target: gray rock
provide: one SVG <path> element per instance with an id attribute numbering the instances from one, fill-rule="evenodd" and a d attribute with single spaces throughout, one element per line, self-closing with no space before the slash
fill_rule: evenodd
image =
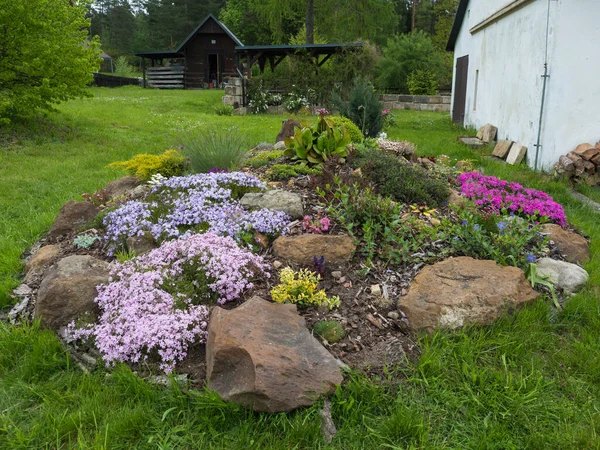
<path id="1" fill-rule="evenodd" d="M 269 191 L 257 193 L 246 193 L 241 199 L 242 206 L 252 209 L 266 208 L 284 212 L 294 219 L 302 218 L 304 214 L 304 210 L 301 197 L 297 194 L 282 190 L 269 190 Z"/>
<path id="2" fill-rule="evenodd" d="M 498 128 L 490 124 L 486 124 L 478 130 L 477 137 L 479 139 L 486 143 L 493 142 L 496 138 Z"/>
<path id="3" fill-rule="evenodd" d="M 274 146 L 274 150 L 286 150 L 286 145 L 284 141 L 278 141 Z"/>
<path id="4" fill-rule="evenodd" d="M 507 140 L 500 140 L 496 145 L 493 151 L 492 155 L 501 159 L 505 159 L 507 156 L 513 143 L 513 141 Z"/>
<path id="5" fill-rule="evenodd" d="M 131 191 L 131 197 L 134 199 L 142 199 L 148 195 L 151 189 L 151 187 L 152 186 L 143 184 L 136 187 Z"/>
<path id="6" fill-rule="evenodd" d="M 584 269 L 577 265 L 569 262 L 555 260 L 550 258 L 542 258 L 537 263 L 537 272 L 538 276 L 545 278 L 554 284 L 556 288 L 562 289 L 568 295 L 576 292 L 585 286 L 589 278 L 588 274 Z"/>
<path id="7" fill-rule="evenodd" d="M 517 165 L 521 163 L 524 159 L 526 155 L 527 151 L 527 147 L 521 144 L 517 143 L 513 143 L 506 159 L 506 163 L 513 165 Z"/>
<path id="8" fill-rule="evenodd" d="M 274 145 L 270 143 L 266 142 L 260 142 L 255 148 L 255 150 L 262 152 L 266 152 L 274 150 Z"/>
<path id="9" fill-rule="evenodd" d="M 139 180 L 135 177 L 131 176 L 127 176 L 116 180 L 111 181 L 106 185 L 104 189 L 106 194 L 109 199 L 112 199 L 129 193 L 135 189 L 139 183 Z"/>
<path id="10" fill-rule="evenodd" d="M 92 257 L 88 255 L 74 255 L 62 259 L 46 274 L 40 285 L 35 307 L 35 316 L 40 318 L 42 325 L 58 330 L 83 314 L 88 313 L 97 314 L 97 306 L 94 300 L 97 295 L 97 286 L 104 283 L 108 282 L 110 265 L 104 261 Z"/>
<path id="11" fill-rule="evenodd" d="M 27 307 L 29 307 L 30 299 L 27 295 L 21 302 L 16 305 L 9 311 L 8 316 L 9 321 L 14 324 L 20 316 L 26 316 L 23 318 L 28 319 Z"/>
<path id="12" fill-rule="evenodd" d="M 129 252 L 134 252 L 136 256 L 144 254 L 156 248 L 156 242 L 153 236 L 149 233 L 145 233 L 144 235 L 140 236 L 134 236 L 127 238 L 126 242 L 127 248 Z"/>
<path id="13" fill-rule="evenodd" d="M 462 143 L 474 149 L 480 148 L 484 146 L 485 142 L 475 137 L 460 137 L 459 140 Z"/>

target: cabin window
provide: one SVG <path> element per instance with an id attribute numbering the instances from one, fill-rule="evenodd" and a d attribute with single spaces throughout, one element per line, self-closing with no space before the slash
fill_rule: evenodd
<path id="1" fill-rule="evenodd" d="M 216 40 L 212 39 L 214 40 L 211 40 L 212 45 L 213 44 L 216 44 Z"/>
<path id="2" fill-rule="evenodd" d="M 476 111 L 477 103 L 478 88 L 479 70 L 476 70 L 475 77 L 474 97 L 473 104 L 473 111 Z"/>

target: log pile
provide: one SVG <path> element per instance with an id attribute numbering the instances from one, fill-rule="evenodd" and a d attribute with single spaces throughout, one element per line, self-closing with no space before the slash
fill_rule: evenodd
<path id="1" fill-rule="evenodd" d="M 561 155 L 558 162 L 554 166 L 554 171 L 557 176 L 566 176 L 578 183 L 585 183 L 589 185 L 595 185 L 600 183 L 600 141 L 594 146 L 587 143 L 580 144 L 572 151 L 565 155 Z"/>

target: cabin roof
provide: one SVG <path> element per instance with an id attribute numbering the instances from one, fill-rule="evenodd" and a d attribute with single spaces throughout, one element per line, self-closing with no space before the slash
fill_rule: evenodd
<path id="1" fill-rule="evenodd" d="M 460 0 L 455 17 L 453 25 L 451 30 L 446 48 L 447 51 L 454 51 L 456 42 L 466 13 L 468 4 L 468 0 Z"/>

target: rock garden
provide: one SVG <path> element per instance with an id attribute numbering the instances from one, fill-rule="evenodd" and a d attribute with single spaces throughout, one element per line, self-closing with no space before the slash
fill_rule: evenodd
<path id="1" fill-rule="evenodd" d="M 581 266 L 589 260 L 588 240 L 568 224 L 563 208 L 547 193 L 488 175 L 467 160 L 457 161 L 445 156 L 418 157 L 414 143 L 364 137 L 360 129 L 349 120 L 320 109 L 318 119 L 284 125 L 276 143 L 261 143 L 238 157 L 219 162 L 205 147 L 186 146 L 157 155 L 140 154 L 112 165 L 129 173 L 96 192 L 83 194 L 82 200 L 65 203 L 48 233 L 26 252 L 23 284 L 13 292 L 17 305 L 7 314 L 10 321 L 39 319 L 42 325 L 57 332 L 83 371 L 124 362 L 144 378 L 173 373 L 186 379 L 196 388 L 209 387 L 225 400 L 265 412 L 289 411 L 312 404 L 319 396 L 331 394 L 354 370 L 378 378 L 390 367 L 410 365 L 421 355 L 416 333 L 473 326 L 485 326 L 542 296 L 558 312 L 568 298 L 586 284 L 589 275 Z M 208 170 L 196 170 L 199 160 L 217 163 Z"/>

